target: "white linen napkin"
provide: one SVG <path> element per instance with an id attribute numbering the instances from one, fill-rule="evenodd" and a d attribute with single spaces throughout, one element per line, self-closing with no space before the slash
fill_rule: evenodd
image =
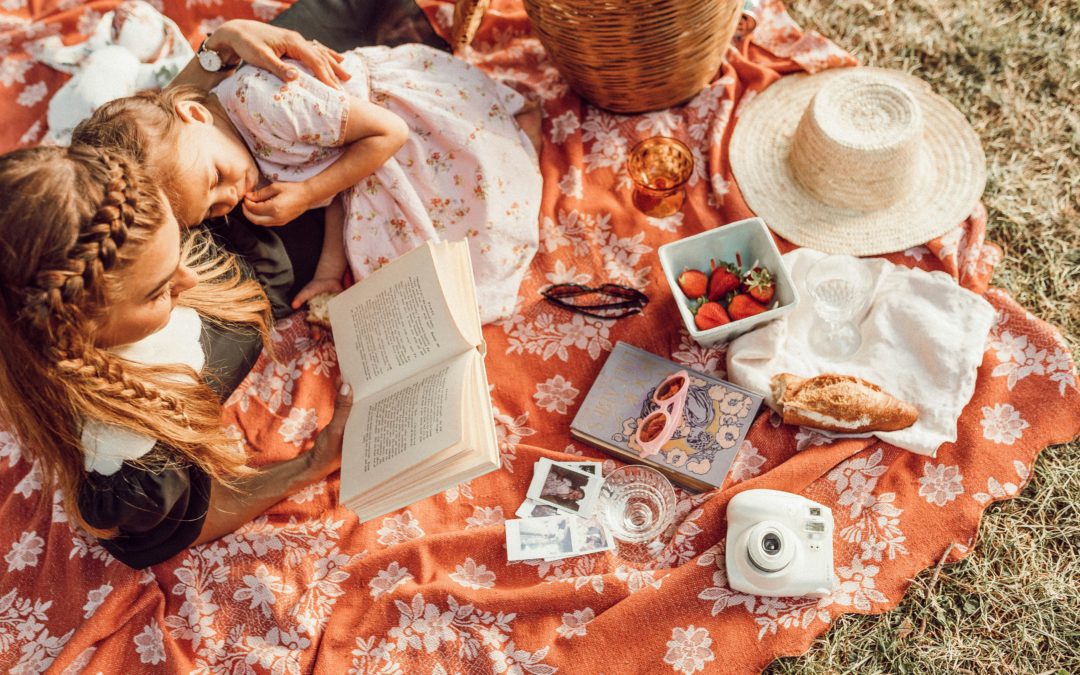
<path id="1" fill-rule="evenodd" d="M 958 416 L 973 394 L 978 368 L 982 362 L 986 339 L 996 312 L 984 298 L 963 288 L 945 273 L 910 269 L 876 258 L 861 259 L 874 277 L 874 291 L 870 305 L 859 323 L 863 342 L 858 352 L 847 360 L 835 361 L 819 355 L 807 344 L 817 316 L 805 284 L 806 270 L 825 253 L 802 247 L 783 256 L 800 295 L 800 303 L 785 316 L 740 337 L 730 344 L 727 354 L 727 378 L 741 386 L 766 394 L 766 403 L 775 409 L 768 383 L 774 374 L 786 372 L 805 377 L 831 372 L 859 377 L 874 383 L 893 396 L 909 402 L 919 410 L 918 422 L 904 430 L 875 433 L 881 440 L 919 454 L 933 456 L 940 444 L 956 440 Z"/>

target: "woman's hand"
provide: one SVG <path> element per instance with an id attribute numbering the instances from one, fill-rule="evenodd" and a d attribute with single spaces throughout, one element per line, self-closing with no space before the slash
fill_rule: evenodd
<path id="1" fill-rule="evenodd" d="M 307 486 L 323 479 L 340 467 L 343 432 L 353 402 L 351 386 L 342 383 L 336 396 L 334 413 L 330 422 L 318 435 L 311 450 L 295 458 L 260 467 L 257 474 L 244 480 L 235 488 L 212 482 L 209 508 L 199 536 L 193 545 L 203 544 L 230 533 L 253 519 L 278 502 Z"/>
<path id="2" fill-rule="evenodd" d="M 299 76 L 295 68 L 283 62 L 284 58 L 294 59 L 306 65 L 318 79 L 331 86 L 340 87 L 340 80 L 347 80 L 350 76 L 340 65 L 342 55 L 315 41 L 310 41 L 294 31 L 251 20 L 236 19 L 225 22 L 207 38 L 206 47 L 219 53 L 227 63 L 235 63 L 241 60 L 272 72 L 286 82 Z"/>
<path id="3" fill-rule="evenodd" d="M 206 46 L 220 55 L 226 64 L 235 64 L 242 60 L 269 71 L 285 81 L 295 79 L 298 75 L 296 68 L 285 63 L 284 58 L 294 59 L 306 65 L 318 79 L 330 86 L 341 88 L 340 81 L 349 79 L 349 75 L 340 65 L 342 55 L 314 41 L 309 41 L 297 32 L 256 21 L 235 19 L 225 22 L 206 39 Z M 168 86 L 190 85 L 208 91 L 230 74 L 231 70 L 224 68 L 216 73 L 203 70 L 197 58 L 193 58 Z"/>
<path id="4" fill-rule="evenodd" d="M 350 384 L 342 383 L 338 390 L 333 417 L 327 426 L 318 434 L 312 448 L 302 456 L 307 461 L 306 478 L 309 483 L 321 480 L 340 467 L 341 461 L 343 433 L 353 402 L 353 394 Z"/>

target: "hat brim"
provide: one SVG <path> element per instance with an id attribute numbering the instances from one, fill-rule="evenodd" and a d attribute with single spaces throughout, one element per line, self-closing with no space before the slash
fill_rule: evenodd
<path id="1" fill-rule="evenodd" d="M 888 206 L 870 211 L 829 206 L 804 190 L 794 178 L 787 160 L 796 127 L 815 93 L 827 82 L 850 71 L 846 68 L 834 69 L 811 75 L 799 74 L 783 77 L 761 93 L 739 114 L 728 154 L 733 174 L 747 205 L 778 234 L 792 243 L 829 252 L 863 256 L 893 252 L 928 242 L 961 224 L 974 210 L 984 190 L 986 179 L 985 157 L 979 139 L 962 114 L 948 101 L 934 93 L 925 81 L 900 71 L 863 67 L 859 71 L 878 73 L 903 85 L 919 102 L 924 119 L 922 157 L 913 188 L 908 194 Z"/>

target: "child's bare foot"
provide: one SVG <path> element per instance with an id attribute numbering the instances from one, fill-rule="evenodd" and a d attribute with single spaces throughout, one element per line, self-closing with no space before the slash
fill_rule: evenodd
<path id="1" fill-rule="evenodd" d="M 542 136 L 542 111 L 540 105 L 536 101 L 528 100 L 522 110 L 515 115 L 517 123 L 529 138 L 539 156 L 541 152 L 543 143 Z"/>

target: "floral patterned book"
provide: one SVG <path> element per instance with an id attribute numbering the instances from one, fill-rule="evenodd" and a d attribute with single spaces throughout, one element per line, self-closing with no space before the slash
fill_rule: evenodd
<path id="1" fill-rule="evenodd" d="M 624 461 L 648 465 L 661 471 L 673 481 L 689 489 L 702 491 L 720 487 L 763 400 L 762 396 L 715 377 L 695 371 L 623 342 L 617 342 L 571 424 L 571 435 Z M 643 458 L 636 436 L 638 422 L 658 407 L 653 398 L 657 386 L 668 376 L 686 369 L 690 380 L 685 403 L 673 435 L 656 454 Z"/>

